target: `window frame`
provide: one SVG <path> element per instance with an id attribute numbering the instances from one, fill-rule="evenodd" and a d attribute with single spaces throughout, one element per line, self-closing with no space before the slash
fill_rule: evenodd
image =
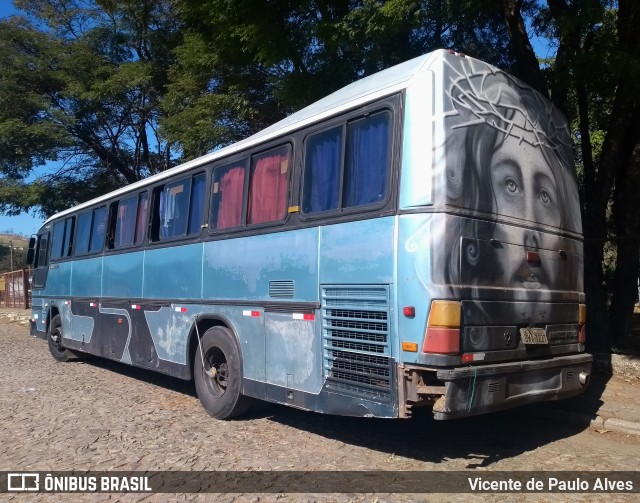
<path id="1" fill-rule="evenodd" d="M 75 214 L 53 223 L 51 232 L 50 261 L 61 261 L 70 258 L 72 255 L 73 238 L 75 231 Z M 61 255 L 54 257 L 53 252 L 54 252 L 53 245 L 55 234 L 55 230 L 58 225 L 63 225 L 62 236 L 62 243 L 60 243 L 61 251 L 60 249 Z"/>
<path id="2" fill-rule="evenodd" d="M 242 230 L 246 229 L 246 209 L 248 201 L 248 173 L 250 169 L 251 156 L 245 152 L 241 155 L 230 158 L 223 159 L 218 163 L 214 164 L 211 170 L 211 181 L 209 190 L 207 224 L 209 234 L 218 234 Z M 212 227 L 213 191 L 216 180 L 216 172 L 222 169 L 233 167 L 235 165 L 242 166 L 244 171 L 242 205 L 241 209 L 240 224 L 235 226 L 222 228 Z"/>
<path id="3" fill-rule="evenodd" d="M 356 214 L 367 213 L 385 208 L 389 203 L 393 195 L 396 177 L 393 168 L 396 151 L 396 130 L 399 120 L 396 111 L 396 94 L 386 99 L 352 111 L 304 131 L 302 139 L 300 180 L 298 190 L 299 217 L 302 222 L 345 217 Z M 389 120 L 388 125 L 386 178 L 384 195 L 380 201 L 354 206 L 344 206 L 345 192 L 345 177 L 349 126 L 379 114 L 388 114 Z M 308 213 L 304 213 L 304 192 L 307 173 L 306 166 L 309 139 L 315 136 L 326 132 L 340 127 L 342 136 L 341 149 L 339 191 L 338 197 L 339 203 L 337 208 Z"/>
<path id="4" fill-rule="evenodd" d="M 119 199 L 109 203 L 108 226 L 107 242 L 106 251 L 111 252 L 119 252 L 141 247 L 145 245 L 149 232 L 149 222 L 151 203 L 149 200 L 149 189 L 142 189 L 134 192 L 122 195 Z M 120 245 L 116 246 L 116 237 L 118 214 L 121 202 L 132 198 L 136 198 L 135 211 L 135 219 L 133 231 L 133 243 L 125 245 Z M 147 213 L 143 227 L 143 234 L 141 239 L 138 243 L 136 239 L 139 222 L 138 217 L 139 217 L 140 205 L 141 200 L 145 195 L 147 199 Z"/>
<path id="5" fill-rule="evenodd" d="M 204 165 L 196 168 L 191 172 L 181 173 L 175 177 L 169 178 L 150 188 L 149 208 L 146 243 L 152 246 L 156 246 L 179 241 L 197 240 L 202 234 L 204 222 L 204 217 L 207 213 L 208 209 L 207 190 L 209 186 L 209 171 L 208 166 Z M 161 195 L 167 186 L 189 180 L 189 195 L 187 207 L 187 215 L 185 221 L 185 233 L 163 238 L 160 233 L 161 221 L 159 208 Z M 189 225 L 192 213 L 192 197 L 195 179 L 199 176 L 204 176 L 204 197 L 202 203 L 202 220 L 196 232 L 189 234 Z"/>
<path id="6" fill-rule="evenodd" d="M 220 235 L 228 233 L 239 233 L 258 229 L 284 226 L 290 217 L 290 203 L 292 202 L 295 165 L 295 156 L 296 150 L 294 141 L 290 135 L 268 143 L 259 145 L 254 149 L 245 150 L 240 154 L 224 158 L 216 161 L 211 170 L 211 176 L 210 193 L 212 194 L 215 177 L 215 171 L 221 168 L 226 168 L 234 164 L 243 163 L 245 172 L 243 192 L 241 225 L 220 229 L 211 227 L 212 196 L 209 198 L 208 229 L 209 236 Z M 283 218 L 266 222 L 248 223 L 248 213 L 249 195 L 255 159 L 282 148 L 287 148 L 288 160 Z"/>
<path id="7" fill-rule="evenodd" d="M 105 203 L 82 212 L 75 215 L 77 218 L 78 225 L 75 225 L 73 237 L 72 252 L 70 256 L 77 257 L 83 257 L 91 255 L 96 255 L 102 253 L 105 249 L 109 227 L 109 204 L 105 202 Z M 98 249 L 92 251 L 92 245 L 94 230 L 96 212 L 102 209 L 105 209 L 105 228 L 102 242 L 102 246 Z M 91 214 L 91 218 L 89 230 L 89 239 L 87 245 L 88 246 L 87 251 L 79 252 L 77 248 L 78 240 L 79 222 L 81 217 L 89 213 Z"/>

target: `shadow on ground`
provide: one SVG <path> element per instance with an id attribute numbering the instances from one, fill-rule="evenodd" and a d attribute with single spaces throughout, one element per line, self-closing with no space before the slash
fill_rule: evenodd
<path id="1" fill-rule="evenodd" d="M 264 419 L 316 435 L 348 444 L 420 461 L 437 463 L 452 459 L 463 459 L 467 461 L 465 468 L 482 468 L 581 432 L 589 424 L 579 425 L 541 419 L 539 415 L 531 412 L 543 405 L 533 405 L 491 414 L 447 421 L 435 421 L 428 409 L 415 409 L 413 418 L 408 420 L 392 419 L 356 418 L 324 415 L 258 401 L 255 406 L 240 421 Z M 93 357 L 86 363 L 190 396 L 196 396 L 193 383 L 109 360 Z M 216 422 L 203 411 L 203 420 Z M 366 458 L 362 462 L 366 467 Z"/>

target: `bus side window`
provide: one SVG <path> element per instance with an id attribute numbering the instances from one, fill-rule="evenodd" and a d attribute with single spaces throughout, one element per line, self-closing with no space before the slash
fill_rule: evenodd
<path id="1" fill-rule="evenodd" d="M 52 239 L 51 250 L 51 259 L 57 259 L 63 257 L 63 251 L 65 228 L 65 221 L 61 221 L 56 223 L 53 227 Z"/>
<path id="2" fill-rule="evenodd" d="M 89 250 L 89 246 L 91 227 L 93 212 L 90 211 L 79 215 L 76 233 L 75 254 L 77 255 L 86 254 Z"/>
<path id="3" fill-rule="evenodd" d="M 181 236 L 199 234 L 202 225 L 204 208 L 206 179 L 206 173 L 200 173 L 192 177 L 169 183 L 154 192 L 154 207 L 152 223 L 152 240 L 163 240 Z"/>
<path id="4" fill-rule="evenodd" d="M 71 235 L 73 231 L 73 227 L 74 217 L 71 217 L 59 222 L 54 225 L 51 246 L 51 260 L 68 257 L 70 255 Z"/>
<path id="5" fill-rule="evenodd" d="M 134 245 L 139 245 L 144 239 L 147 222 L 148 212 L 148 192 L 142 192 L 137 195 L 112 203 L 109 218 L 107 247 L 110 249 L 119 248 Z"/>
<path id="6" fill-rule="evenodd" d="M 390 112 L 384 112 L 347 124 L 347 141 L 343 188 L 343 207 L 351 207 L 381 202 L 385 197 L 388 172 L 390 144 L 389 137 Z"/>
<path id="7" fill-rule="evenodd" d="M 243 200 L 247 159 L 215 168 L 213 174 L 213 178 L 211 200 L 209 226 L 211 230 L 220 230 L 242 226 Z"/>
<path id="8" fill-rule="evenodd" d="M 65 231 L 61 257 L 67 257 L 71 255 L 72 245 L 72 239 L 74 228 L 75 221 L 75 217 L 70 217 L 65 220 Z"/>
<path id="9" fill-rule="evenodd" d="M 247 212 L 247 224 L 253 224 L 283 220 L 286 212 L 288 171 L 290 162 L 290 147 L 286 145 L 252 157 L 249 192 Z"/>
<path id="10" fill-rule="evenodd" d="M 306 214 L 373 204 L 382 202 L 386 195 L 390 161 L 390 134 L 391 112 L 384 111 L 347 123 L 345 148 L 343 152 L 343 142 L 344 126 L 340 126 L 308 136 L 305 145 L 305 159 L 303 179 L 302 210 Z"/>
<path id="11" fill-rule="evenodd" d="M 48 249 L 49 233 L 41 234 L 38 246 L 38 250 L 37 267 L 43 267 L 47 266 L 48 262 Z"/>
<path id="12" fill-rule="evenodd" d="M 145 235 L 145 230 L 147 226 L 148 211 L 149 207 L 148 197 L 148 193 L 145 192 L 140 194 L 138 202 L 135 233 L 134 242 L 135 245 L 142 243 Z"/>
<path id="13" fill-rule="evenodd" d="M 135 242 L 134 241 L 136 226 L 138 195 L 119 201 L 117 208 L 115 227 L 115 232 L 113 246 L 115 248 L 131 245 Z"/>
<path id="14" fill-rule="evenodd" d="M 94 252 L 101 251 L 104 245 L 106 232 L 107 210 L 106 206 L 94 210 L 94 215 L 92 227 L 90 247 L 89 248 L 89 252 Z"/>
<path id="15" fill-rule="evenodd" d="M 106 233 L 107 213 L 107 207 L 103 206 L 94 210 L 79 215 L 76 233 L 76 240 L 74 254 L 79 255 L 88 253 L 101 251 L 104 245 Z"/>
<path id="16" fill-rule="evenodd" d="M 325 211 L 339 208 L 339 196 L 342 154 L 342 126 L 310 136 L 306 142 L 306 152 L 303 195 L 303 213 L 309 213 Z"/>
<path id="17" fill-rule="evenodd" d="M 202 226 L 205 196 L 206 174 L 202 173 L 194 176 L 192 181 L 191 196 L 189 212 L 189 219 L 187 233 L 188 235 L 199 234 Z"/>

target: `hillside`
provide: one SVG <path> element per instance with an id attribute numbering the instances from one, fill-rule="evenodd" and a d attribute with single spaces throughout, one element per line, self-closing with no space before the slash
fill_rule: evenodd
<path id="1" fill-rule="evenodd" d="M 26 267 L 26 258 L 29 240 L 23 236 L 10 234 L 0 234 L 0 274 L 11 271 L 12 269 L 12 258 L 13 260 L 13 271 L 25 267 Z M 13 248 L 13 257 L 10 249 L 11 245 Z"/>

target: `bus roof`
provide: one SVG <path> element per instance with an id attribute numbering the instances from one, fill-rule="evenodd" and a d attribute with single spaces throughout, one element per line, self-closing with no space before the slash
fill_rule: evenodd
<path id="1" fill-rule="evenodd" d="M 381 71 L 354 82 L 245 139 L 157 174 L 57 213 L 48 219 L 43 225 L 71 213 L 100 203 L 129 192 L 146 186 L 224 157 L 234 153 L 291 132 L 352 108 L 365 104 L 376 99 L 399 91 L 409 86 L 413 77 L 425 71 L 434 59 L 447 53 L 447 50 L 440 49 Z"/>

